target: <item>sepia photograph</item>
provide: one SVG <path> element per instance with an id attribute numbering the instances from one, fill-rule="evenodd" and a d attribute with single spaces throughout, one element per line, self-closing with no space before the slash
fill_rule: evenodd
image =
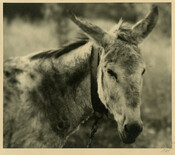
<path id="1" fill-rule="evenodd" d="M 139 3 L 135 2 L 125 3 L 118 2 L 94 3 L 91 2 L 81 3 L 11 3 L 3 2 L 3 132 L 3 148 L 19 148 L 90 148 L 172 148 L 172 30 L 172 3 L 168 2 L 160 3 Z"/>

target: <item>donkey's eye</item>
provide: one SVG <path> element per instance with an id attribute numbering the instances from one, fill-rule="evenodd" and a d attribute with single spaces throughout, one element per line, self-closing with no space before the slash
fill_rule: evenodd
<path id="1" fill-rule="evenodd" d="M 117 74 L 110 69 L 107 70 L 107 71 L 109 75 L 115 77 L 117 80 L 118 78 Z"/>
<path id="2" fill-rule="evenodd" d="M 145 72 L 145 69 L 143 69 L 142 74 L 142 76 Z"/>

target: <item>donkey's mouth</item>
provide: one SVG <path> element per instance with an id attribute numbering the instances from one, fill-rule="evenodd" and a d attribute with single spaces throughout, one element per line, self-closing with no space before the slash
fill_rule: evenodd
<path id="1" fill-rule="evenodd" d="M 130 137 L 126 137 L 128 138 L 122 138 L 122 141 L 126 144 L 130 144 L 135 142 L 136 138 Z"/>
<path id="2" fill-rule="evenodd" d="M 128 133 L 122 133 L 124 134 L 119 134 L 121 138 L 121 141 L 122 139 L 123 143 L 128 144 L 134 143 L 137 137 L 136 135 L 136 137 L 132 135 L 126 134 Z"/>

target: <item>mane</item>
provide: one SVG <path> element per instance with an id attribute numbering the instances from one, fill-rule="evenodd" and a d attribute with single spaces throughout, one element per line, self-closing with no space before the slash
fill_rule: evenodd
<path id="1" fill-rule="evenodd" d="M 40 59 L 44 58 L 45 59 L 50 58 L 52 57 L 57 58 L 67 53 L 68 53 L 73 50 L 79 47 L 84 45 L 89 41 L 88 37 L 84 34 L 80 33 L 79 32 L 75 41 L 62 46 L 60 49 L 52 50 L 48 50 L 34 55 L 29 58 L 32 60 Z"/>

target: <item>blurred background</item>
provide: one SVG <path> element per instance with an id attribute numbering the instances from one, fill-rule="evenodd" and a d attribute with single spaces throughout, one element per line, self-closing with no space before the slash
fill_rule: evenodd
<path id="1" fill-rule="evenodd" d="M 39 3 L 3 3 L 3 9 L 4 17 L 3 21 L 4 53 L 4 61 L 10 57 L 21 56 L 38 51 L 58 48 L 68 42 L 74 40 L 78 29 L 66 16 L 66 10 L 72 10 L 78 16 L 82 17 L 107 30 L 111 28 L 114 24 L 118 22 L 120 18 L 131 23 L 135 23 L 146 15 L 149 11 L 151 7 L 150 3 L 88 3 L 63 3 L 59 4 Z M 147 70 L 144 76 L 144 82 L 142 98 L 142 119 L 144 123 L 144 129 L 142 133 L 133 144 L 123 144 L 120 139 L 117 132 L 117 124 L 114 120 L 110 120 L 106 117 L 100 121 L 98 130 L 92 143 L 92 147 L 99 148 L 149 148 L 164 148 L 171 147 L 171 3 L 161 3 L 157 4 L 159 8 L 159 18 L 158 23 L 153 31 L 144 41 L 140 46 L 147 66 Z M 64 147 L 67 148 L 84 148 L 88 144 L 93 118 L 91 118 L 77 130 L 74 134 L 69 137 L 67 142 Z"/>

